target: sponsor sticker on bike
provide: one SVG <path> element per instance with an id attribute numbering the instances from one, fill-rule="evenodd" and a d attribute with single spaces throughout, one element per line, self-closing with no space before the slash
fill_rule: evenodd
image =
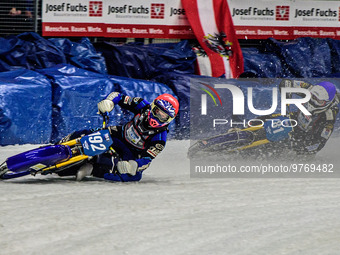
<path id="1" fill-rule="evenodd" d="M 38 171 L 42 169 L 48 167 L 46 165 L 39 163 L 37 164 L 30 167 L 30 168 L 34 170 Z"/>

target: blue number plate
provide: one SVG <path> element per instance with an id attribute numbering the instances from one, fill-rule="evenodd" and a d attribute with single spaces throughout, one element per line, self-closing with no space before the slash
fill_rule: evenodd
<path id="1" fill-rule="evenodd" d="M 292 125 L 292 124 L 289 118 L 282 116 L 280 116 L 275 119 L 273 119 L 264 123 L 264 127 L 266 131 L 266 136 L 268 140 L 274 142 L 278 141 L 283 140 L 289 137 L 289 133 L 293 130 Z"/>
<path id="2" fill-rule="evenodd" d="M 85 155 L 92 156 L 98 155 L 103 153 L 109 149 L 113 142 L 110 135 L 109 131 L 104 129 L 86 136 L 82 137 L 80 141 L 82 145 L 84 152 Z"/>

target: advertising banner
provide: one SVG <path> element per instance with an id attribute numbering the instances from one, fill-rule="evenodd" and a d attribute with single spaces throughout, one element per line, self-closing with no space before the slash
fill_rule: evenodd
<path id="1" fill-rule="evenodd" d="M 80 4 L 79 1 L 66 0 L 68 1 L 60 0 L 44 0 L 42 8 L 42 24 L 43 36 L 103 36 L 105 33 L 105 29 L 103 13 L 103 1 L 84 1 Z"/>
<path id="2" fill-rule="evenodd" d="M 162 0 L 158 1 L 150 0 L 88 0 L 84 1 L 70 0 L 43 0 L 42 9 L 43 36 L 80 36 L 154 38 L 179 38 L 184 39 L 195 38 L 183 7 L 181 0 Z M 305 1 L 299 0 L 291 1 L 281 0 L 275 1 L 257 0 L 253 1 L 241 0 L 227 0 L 238 39 L 266 39 L 272 37 L 276 39 L 293 39 L 299 37 L 340 38 L 340 1 Z"/>
<path id="3" fill-rule="evenodd" d="M 164 0 L 160 1 L 148 0 L 137 1 L 131 0 L 111 0 L 93 1 L 89 0 L 80 2 L 75 0 L 44 0 L 42 10 L 43 32 L 43 36 L 89 36 L 133 38 L 195 38 L 186 17 L 185 12 L 181 5 L 181 0 L 176 0 L 168 1 Z"/>
<path id="4" fill-rule="evenodd" d="M 340 1 L 269 1 L 259 0 L 255 1 L 237 0 L 228 0 L 229 6 L 238 39 L 265 39 L 271 37 L 278 39 L 293 39 L 299 37 L 310 36 L 308 37 L 332 38 L 336 39 L 340 38 Z"/>
<path id="5" fill-rule="evenodd" d="M 180 0 L 172 1 L 157 1 L 151 0 L 135 1 L 118 0 L 114 1 L 105 1 L 104 8 L 106 11 L 105 16 L 106 32 L 106 36 L 111 37 L 126 37 L 149 38 L 193 38 L 193 35 L 186 17 L 184 9 L 182 8 Z"/>

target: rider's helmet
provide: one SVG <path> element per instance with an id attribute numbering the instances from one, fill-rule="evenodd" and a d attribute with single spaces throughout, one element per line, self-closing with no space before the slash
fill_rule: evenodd
<path id="1" fill-rule="evenodd" d="M 148 119 L 147 117 L 148 122 L 151 127 L 156 128 L 162 127 L 168 125 L 176 116 L 178 112 L 179 108 L 179 103 L 177 99 L 171 95 L 169 94 L 163 94 L 159 96 L 151 103 L 151 108 L 148 114 Z"/>
<path id="2" fill-rule="evenodd" d="M 327 110 L 329 107 L 334 101 L 337 93 L 335 85 L 331 82 L 323 81 L 316 85 L 314 85 L 310 91 L 311 93 L 311 98 L 309 102 L 308 109 L 311 113 L 319 113 Z"/>

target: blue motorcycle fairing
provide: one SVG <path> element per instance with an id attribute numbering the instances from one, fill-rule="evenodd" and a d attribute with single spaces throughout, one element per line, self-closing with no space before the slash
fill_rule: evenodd
<path id="1" fill-rule="evenodd" d="M 8 169 L 13 172 L 20 172 L 28 169 L 35 166 L 41 168 L 53 165 L 61 161 L 66 160 L 71 157 L 72 153 L 69 146 L 61 145 L 49 145 L 42 147 L 24 152 L 8 158 L 6 161 Z"/>
<path id="2" fill-rule="evenodd" d="M 25 170 L 21 172 L 9 172 L 5 173 L 2 177 L 1 175 L 1 179 L 9 179 L 21 177 L 27 175 L 31 174 L 30 173 L 30 170 Z"/>

